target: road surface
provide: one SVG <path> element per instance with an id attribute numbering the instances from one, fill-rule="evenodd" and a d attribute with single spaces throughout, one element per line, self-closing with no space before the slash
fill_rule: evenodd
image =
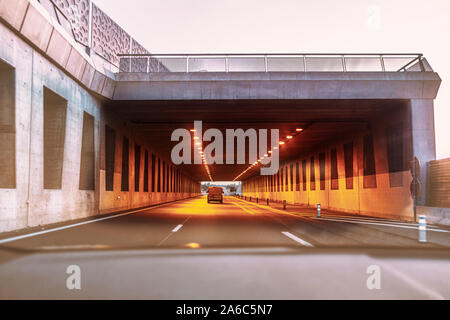
<path id="1" fill-rule="evenodd" d="M 379 219 L 339 217 L 326 215 L 319 219 L 309 215 L 284 211 L 226 196 L 223 204 L 215 203 L 207 204 L 204 196 L 127 213 L 117 214 L 22 234 L 11 234 L 0 236 L 0 299 L 63 299 L 98 298 L 115 299 L 119 298 L 140 299 L 317 299 L 450 299 L 450 231 L 444 228 L 429 227 L 427 244 L 417 242 L 417 224 L 387 221 Z M 79 266 L 81 289 L 68 290 L 68 266 Z M 371 265 L 379 269 L 380 288 L 367 288 Z"/>

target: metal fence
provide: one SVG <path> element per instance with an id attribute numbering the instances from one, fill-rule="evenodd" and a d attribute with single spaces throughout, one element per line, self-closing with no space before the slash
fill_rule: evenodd
<path id="1" fill-rule="evenodd" d="M 432 71 L 432 69 L 422 54 L 154 54 L 120 54 L 120 72 L 133 73 L 148 73 L 181 72 L 185 73 L 204 72 L 417 72 Z"/>

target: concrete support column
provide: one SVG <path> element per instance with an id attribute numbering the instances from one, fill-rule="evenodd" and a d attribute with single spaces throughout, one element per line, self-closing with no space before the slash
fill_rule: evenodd
<path id="1" fill-rule="evenodd" d="M 420 163 L 420 175 L 419 179 L 422 191 L 420 197 L 417 198 L 417 205 L 425 205 L 427 194 L 426 196 L 427 185 L 426 187 L 427 177 L 426 166 L 427 162 L 437 159 L 436 158 L 435 127 L 434 126 L 434 107 L 433 100 L 429 99 L 411 99 L 411 117 L 412 133 L 413 155 L 417 157 Z"/>

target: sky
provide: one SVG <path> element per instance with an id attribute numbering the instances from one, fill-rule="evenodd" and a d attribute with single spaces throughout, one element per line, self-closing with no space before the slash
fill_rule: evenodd
<path id="1" fill-rule="evenodd" d="M 355 53 L 423 53 L 443 81 L 435 103 L 435 123 L 437 150 L 437 159 L 450 158 L 450 106 L 450 43 L 449 39 L 450 27 L 450 0 L 340 0 L 191 0 L 92 0 L 131 35 L 154 54 L 173 53 L 306 53 L 310 52 L 323 53 L 332 52 Z"/>

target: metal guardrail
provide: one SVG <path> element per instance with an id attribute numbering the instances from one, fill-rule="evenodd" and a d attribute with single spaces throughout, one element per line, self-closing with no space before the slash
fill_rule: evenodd
<path id="1" fill-rule="evenodd" d="M 186 73 L 201 72 L 399 72 L 414 71 L 418 72 L 433 71 L 422 54 L 401 54 L 397 53 L 389 54 L 321 54 L 317 53 L 299 54 L 280 53 L 278 54 L 120 54 L 120 72 L 129 73 L 145 73 L 182 72 Z"/>

